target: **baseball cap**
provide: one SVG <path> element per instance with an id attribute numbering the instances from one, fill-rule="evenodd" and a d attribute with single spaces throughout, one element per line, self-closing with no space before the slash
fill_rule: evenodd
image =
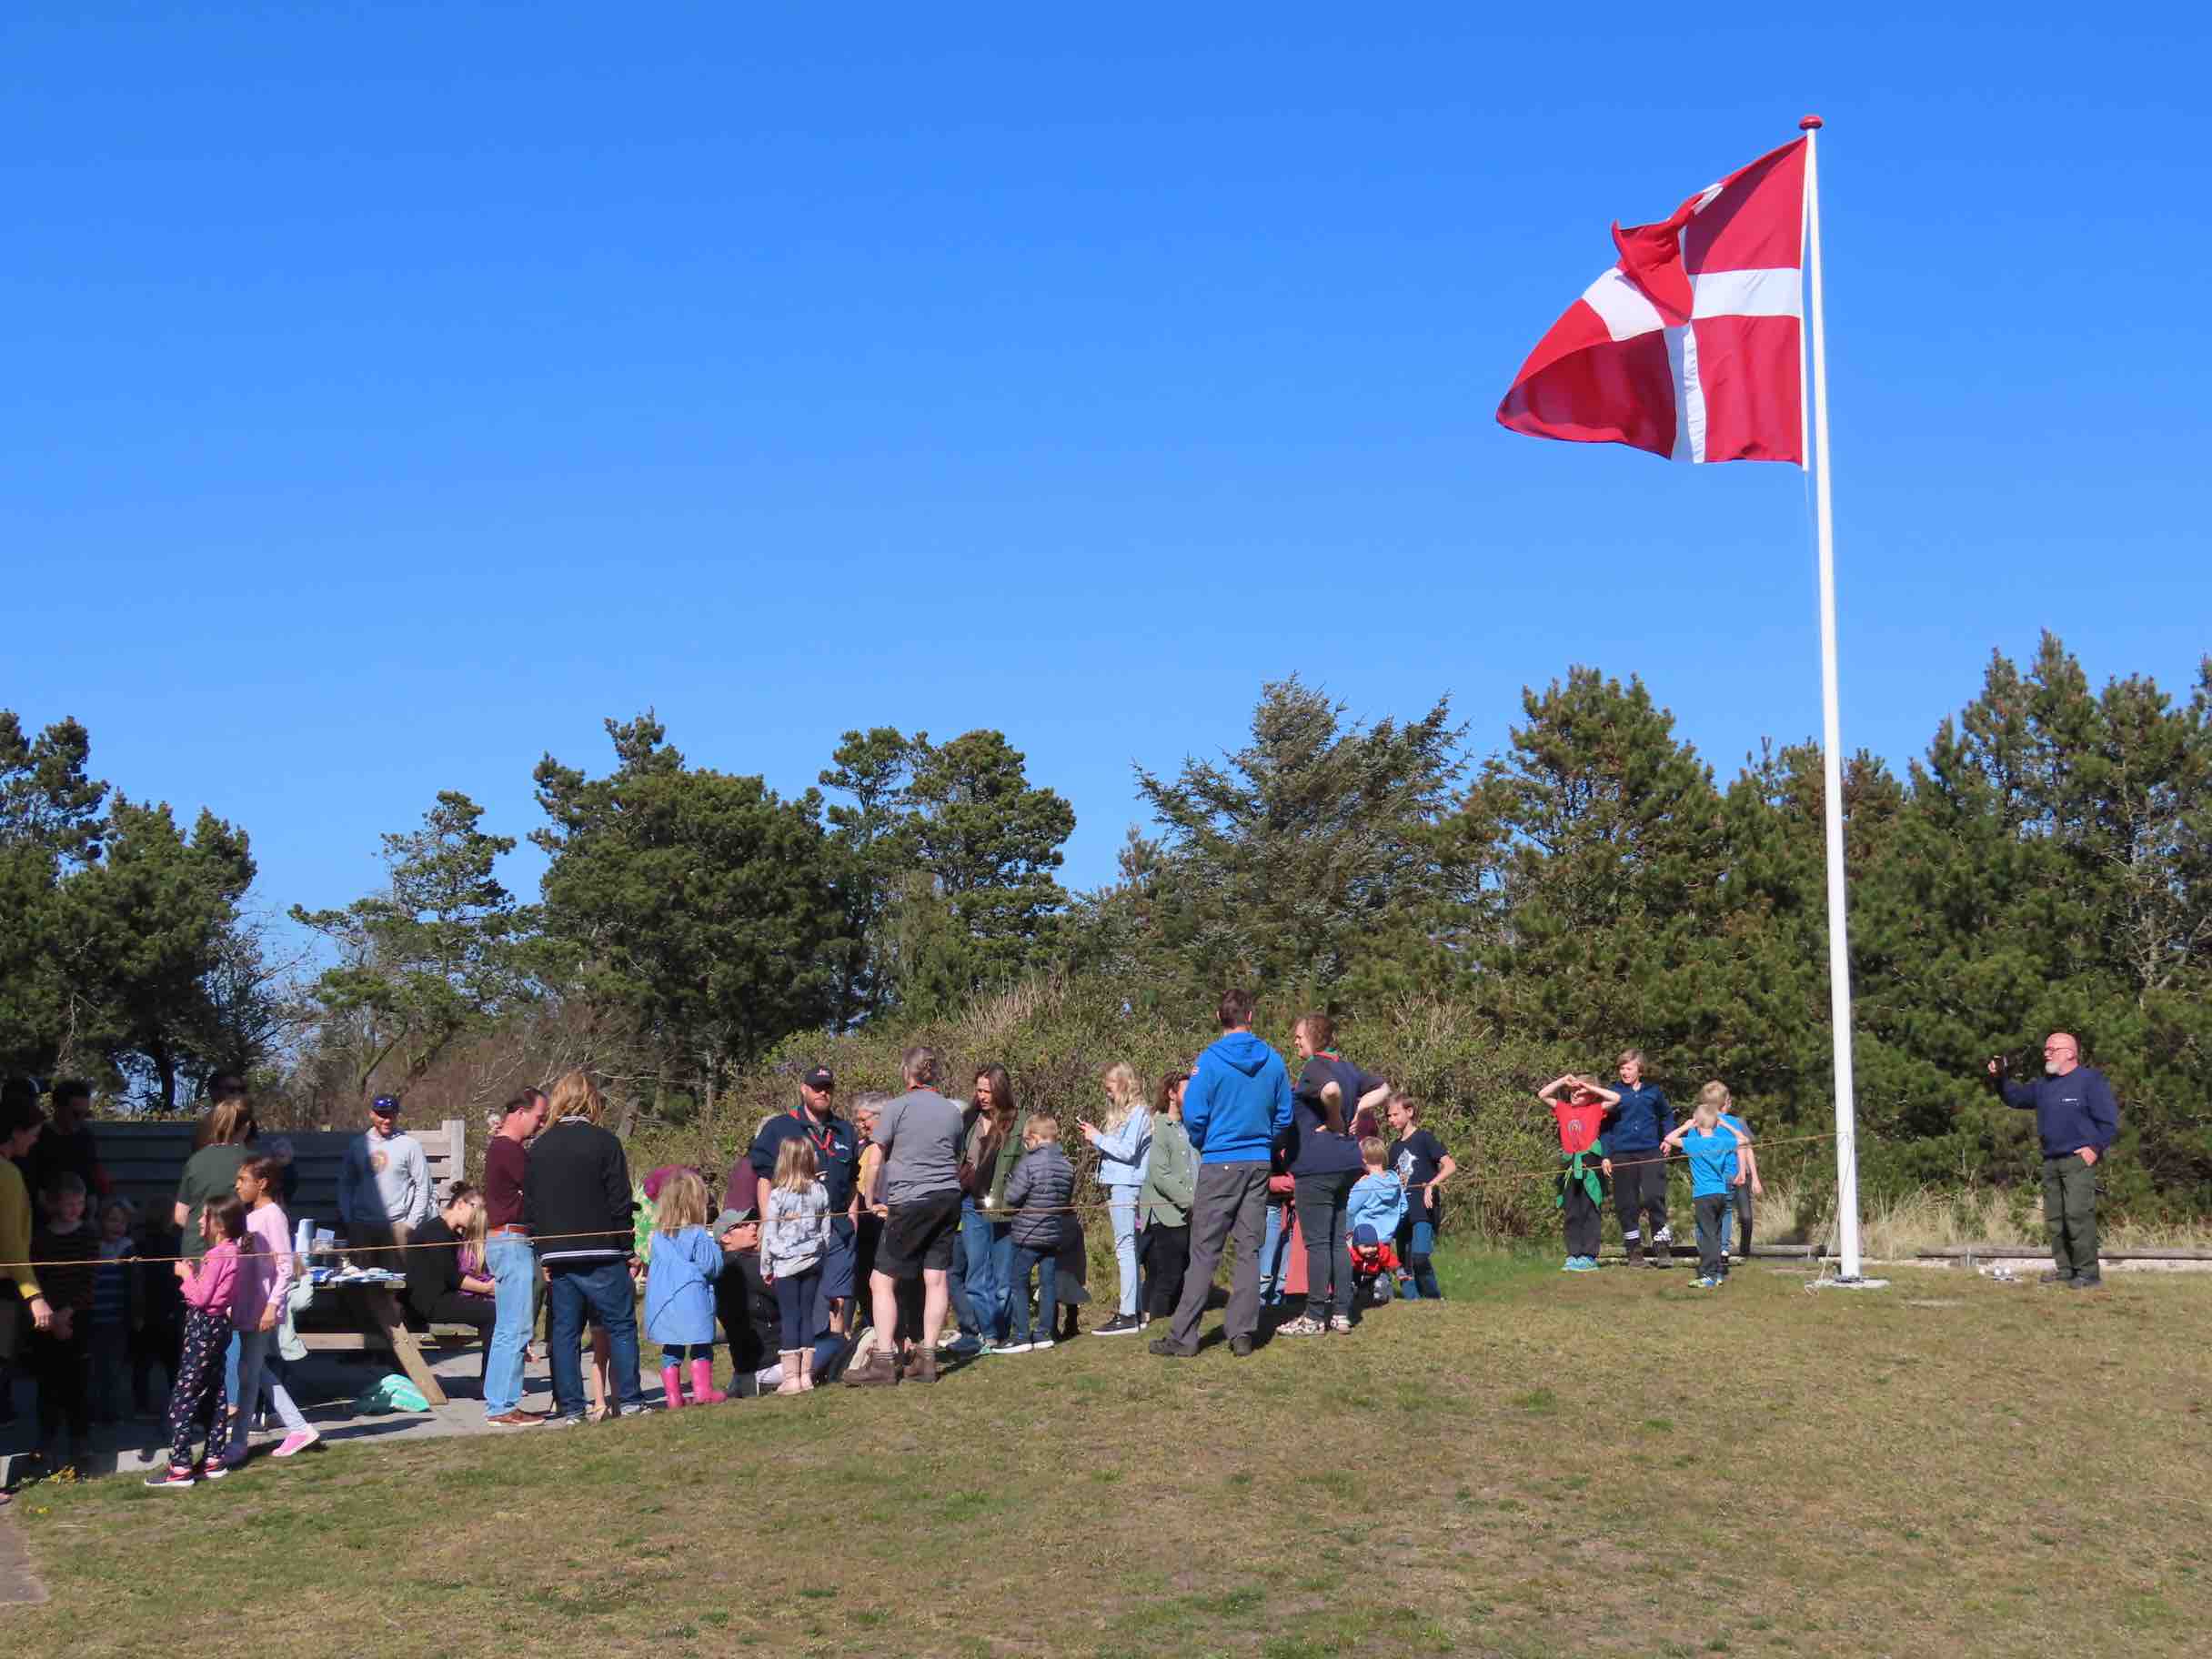
<path id="1" fill-rule="evenodd" d="M 801 1081 L 804 1085 L 817 1091 L 826 1091 L 835 1089 L 833 1072 L 826 1066 L 817 1066 L 812 1068 L 802 1076 Z"/>
<path id="2" fill-rule="evenodd" d="M 751 1206 L 742 1209 L 726 1208 L 718 1214 L 710 1230 L 713 1235 L 719 1237 L 735 1227 L 756 1222 L 759 1219 L 757 1210 Z"/>
<path id="3" fill-rule="evenodd" d="M 370 1110 L 373 1114 L 387 1117 L 398 1115 L 401 1110 L 401 1103 L 398 1097 L 387 1094 L 375 1097 L 370 1103 Z"/>

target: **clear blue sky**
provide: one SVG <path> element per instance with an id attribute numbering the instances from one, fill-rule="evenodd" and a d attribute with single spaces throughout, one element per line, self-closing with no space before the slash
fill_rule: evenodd
<path id="1" fill-rule="evenodd" d="M 2197 8 L 1827 8 L 1833 22 L 1595 7 L 767 8 L 719 5 L 235 5 L 17 0 L 0 14 L 0 552 L 7 621 L 0 707 L 90 725 L 98 772 L 131 794 L 212 808 L 251 830 L 267 904 L 345 902 L 375 881 L 377 839 L 456 787 L 518 836 L 537 824 L 528 773 L 543 751 L 603 770 L 602 718 L 654 707 L 695 760 L 805 788 L 845 727 L 1002 728 L 1080 815 L 1066 878 L 1098 883 L 1136 811 L 1129 770 L 1235 743 L 1262 680 L 1298 669 L 1367 716 L 1415 713 L 1449 690 L 1483 752 L 1503 744 L 1522 689 L 1582 661 L 1644 678 L 1724 777 L 1755 741 L 1818 729 L 1815 598 L 1802 478 L 1782 466 L 1690 467 L 1505 434 L 1492 413 L 1522 355 L 1610 258 L 1609 222 L 1650 219 L 1822 112 L 1847 743 L 1902 759 L 1975 690 L 1992 647 L 2022 655 L 2054 626 L 2101 679 L 2139 670 L 2184 693 L 2212 638 L 2204 67 L 2212 47 Z"/>

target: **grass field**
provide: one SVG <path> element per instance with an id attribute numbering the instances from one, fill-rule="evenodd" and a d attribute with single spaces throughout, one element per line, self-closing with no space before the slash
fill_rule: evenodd
<path id="1" fill-rule="evenodd" d="M 826 1391 L 570 1431 L 346 1448 L 176 1494 L 116 1480 L 25 1491 L 14 1508 L 53 1602 L 0 1614 L 11 1652 L 171 1654 L 238 1644 L 280 1654 L 1252 1654 L 1279 1659 L 1333 1654 L 2161 1654 L 2201 1652 L 2212 1581 L 2212 1281 L 2125 1274 L 2091 1296 L 1934 1272 L 1899 1273 L 1887 1292 L 1807 1293 L 1803 1272 L 1743 1269 L 1723 1292 L 1695 1292 L 1687 1269 L 1562 1277 L 1549 1259 L 1446 1257 L 1448 1302 L 1386 1307 L 1349 1338 L 1279 1339 L 1242 1362 L 1214 1343 L 1191 1362 L 1159 1361 L 1138 1342 L 1087 1338 L 1043 1355 L 981 1360 L 930 1390 Z"/>

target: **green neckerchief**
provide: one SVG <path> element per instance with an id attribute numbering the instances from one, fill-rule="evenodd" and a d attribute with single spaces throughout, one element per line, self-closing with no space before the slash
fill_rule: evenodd
<path id="1" fill-rule="evenodd" d="M 1606 1155 L 1600 1137 L 1584 1151 L 1570 1154 L 1563 1151 L 1562 1160 L 1566 1168 L 1561 1173 L 1555 1208 L 1563 1208 L 1565 1192 L 1575 1183 L 1581 1183 L 1594 1204 L 1603 1202 L 1603 1186 L 1599 1170 L 1584 1161 L 1591 1160 L 1603 1161 Z"/>

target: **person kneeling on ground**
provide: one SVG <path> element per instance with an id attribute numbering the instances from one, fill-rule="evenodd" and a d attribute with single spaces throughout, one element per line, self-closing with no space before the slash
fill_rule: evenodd
<path id="1" fill-rule="evenodd" d="M 1031 1112 L 1024 1135 L 1025 1153 L 1005 1188 L 1006 1208 L 1012 1216 L 1011 1235 L 1014 1250 L 1011 1276 L 1009 1342 L 991 1351 L 995 1353 L 1018 1354 L 1052 1347 L 1057 1302 L 1058 1257 L 1074 1184 L 1074 1170 L 1059 1144 L 1058 1120 L 1046 1113 Z M 1030 1287 L 1032 1268 L 1039 1276 L 1035 1336 L 1031 1337 Z"/>

